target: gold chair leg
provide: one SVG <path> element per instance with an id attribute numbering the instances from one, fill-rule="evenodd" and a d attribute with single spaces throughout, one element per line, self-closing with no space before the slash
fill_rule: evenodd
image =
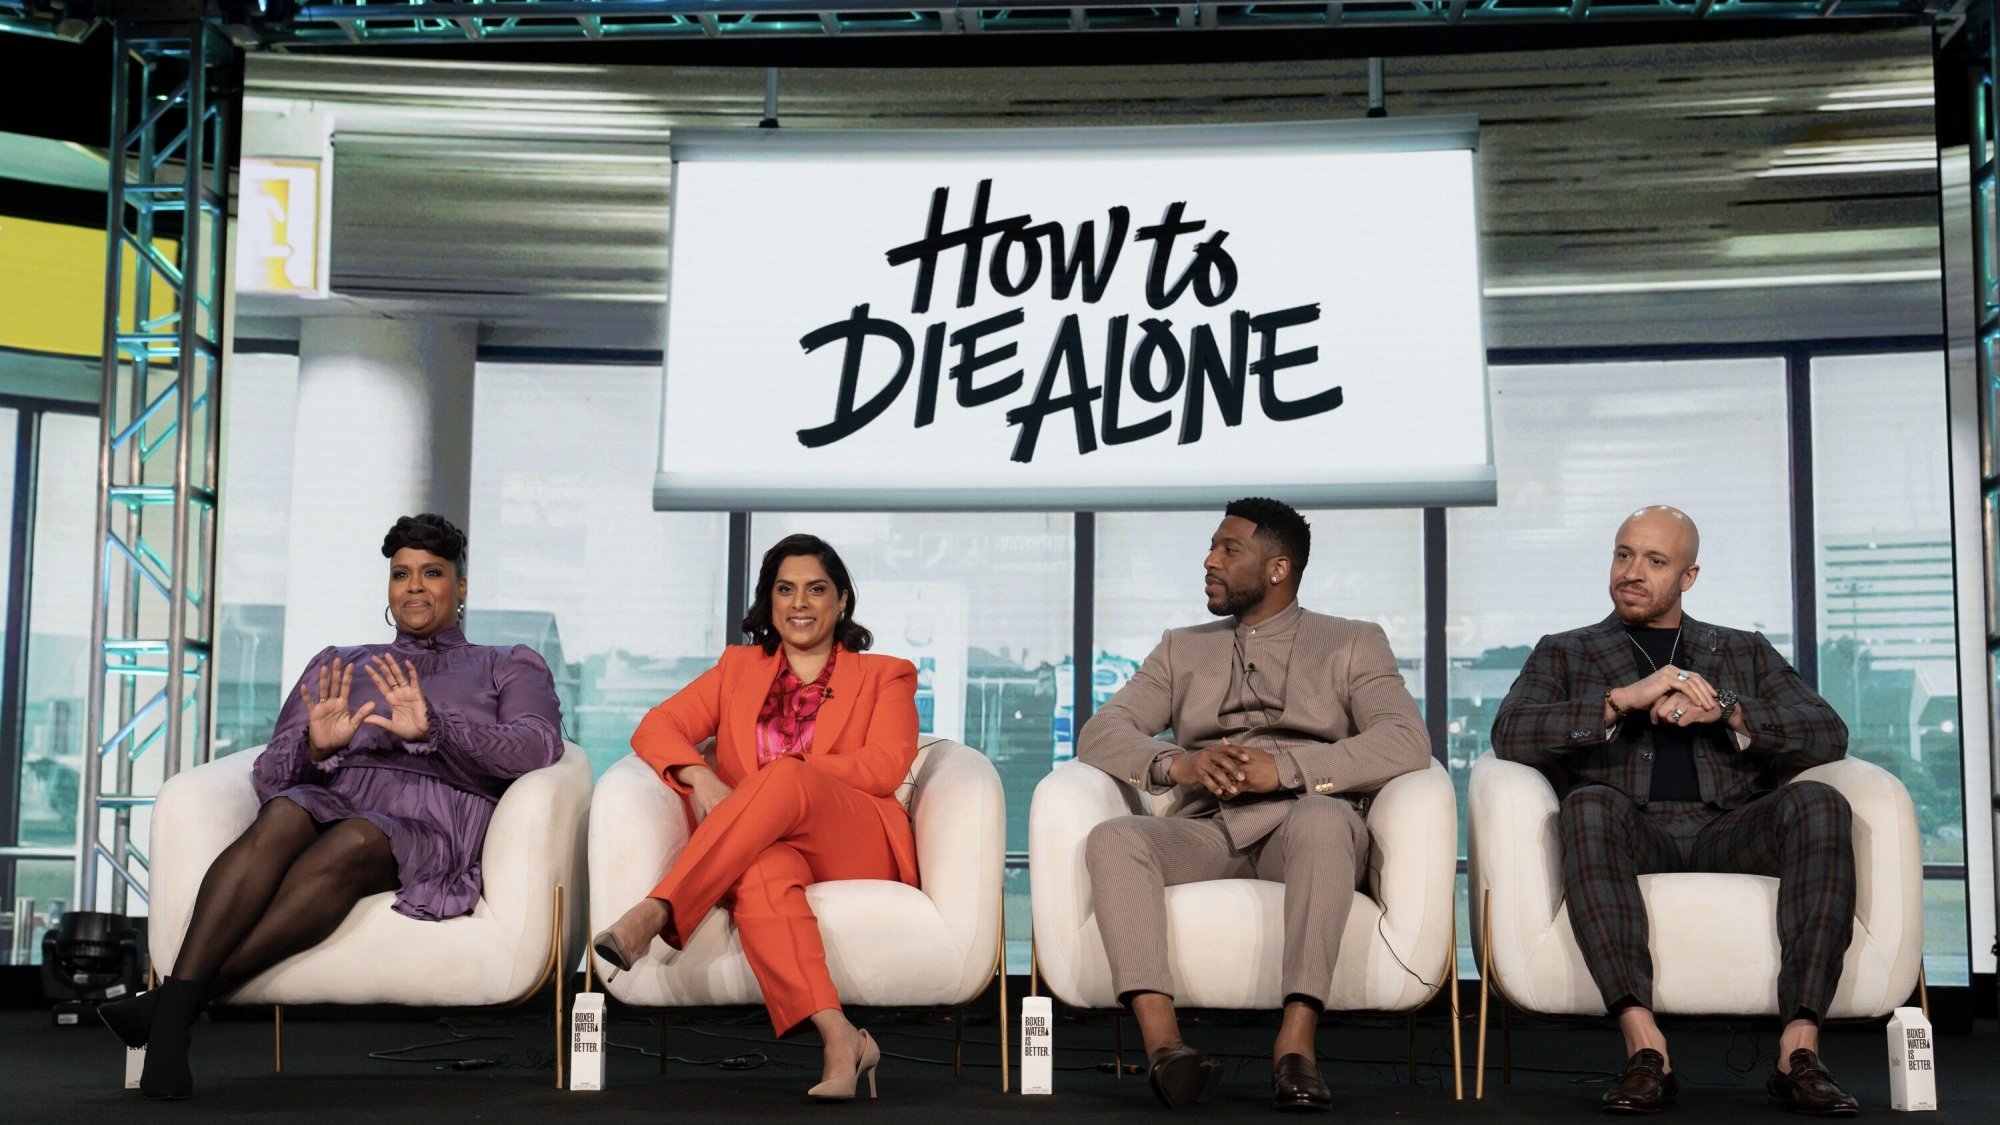
<path id="1" fill-rule="evenodd" d="M 1918 984 L 1918 993 L 1921 1007 L 1927 1022 L 1930 1020 L 1930 1012 L 1927 988 L 1927 975 L 1920 958 L 1920 968 Z"/>
<path id="2" fill-rule="evenodd" d="M 565 1089 L 566 1038 L 566 1015 L 564 1001 L 567 966 L 564 960 L 564 909 L 565 887 L 559 882 L 553 886 L 552 909 L 552 943 L 555 1019 L 555 1085 L 558 1090 Z"/>
<path id="3" fill-rule="evenodd" d="M 1011 1019 L 1005 958 L 1005 948 L 1003 936 L 999 969 L 1000 1035 L 1002 1093 L 1009 1093 L 1011 1076 L 1010 1023 Z"/>
<path id="4" fill-rule="evenodd" d="M 1454 1077 L 1454 1100 L 1463 1100 L 1462 1022 L 1459 993 L 1458 959 L 1456 953 L 1455 894 L 1451 930 L 1453 937 L 1447 952 L 1450 1019 L 1452 1031 L 1452 1042 Z"/>
<path id="5" fill-rule="evenodd" d="M 274 1073 L 282 1073 L 282 1029 L 283 1023 L 282 1006 L 273 1004 L 274 1059 Z"/>
<path id="6" fill-rule="evenodd" d="M 1481 946 L 1480 999 L 1475 1060 L 1475 1100 L 1483 1100 L 1487 1026 L 1491 972 L 1491 948 L 1490 930 L 1491 910 L 1489 889 L 1483 894 L 1480 931 L 1482 936 Z"/>

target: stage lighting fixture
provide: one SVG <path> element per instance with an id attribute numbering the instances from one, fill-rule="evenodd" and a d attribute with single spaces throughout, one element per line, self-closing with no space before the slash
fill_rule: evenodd
<path id="1" fill-rule="evenodd" d="M 73 910 L 62 916 L 60 923 L 45 933 L 42 944 L 42 977 L 44 997 L 55 1002 L 52 1015 L 58 1027 L 90 1022 L 98 1004 L 131 994 L 141 988 L 147 920 L 113 913 Z"/>

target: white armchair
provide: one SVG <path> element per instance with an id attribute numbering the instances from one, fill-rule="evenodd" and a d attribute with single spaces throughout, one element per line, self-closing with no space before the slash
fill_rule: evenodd
<path id="1" fill-rule="evenodd" d="M 998 773 L 985 755 L 956 741 L 926 736 L 899 797 L 912 816 L 921 885 L 913 887 L 893 880 L 843 880 L 812 884 L 806 891 L 824 942 L 829 970 L 844 1002 L 867 1006 L 960 1006 L 979 996 L 995 976 L 1001 954 L 1004 800 Z M 590 916 L 593 932 L 608 925 L 653 889 L 685 847 L 692 829 L 686 804 L 637 756 L 614 764 L 597 783 L 589 836 Z M 762 996 L 727 908 L 717 908 L 688 937 L 685 949 L 668 962 L 664 943 L 655 942 L 642 960 L 604 985 L 622 1003 L 653 1008 L 761 1003 Z M 1003 1085 L 1007 1051 L 1002 1021 Z"/>
<path id="2" fill-rule="evenodd" d="M 1397 777 L 1382 788 L 1367 813 L 1372 841 L 1368 875 L 1347 921 L 1327 1001 L 1328 1009 L 1411 1013 L 1456 979 L 1454 904 L 1457 828 L 1455 791 L 1444 765 L 1433 761 L 1428 769 Z M 1160 810 L 1144 807 L 1137 791 L 1093 767 L 1073 760 L 1056 767 L 1038 784 L 1031 807 L 1029 852 L 1036 964 L 1053 995 L 1074 1008 L 1107 1009 L 1118 1005 L 1094 908 L 1083 848 L 1092 828 L 1111 817 Z M 1178 1004 L 1195 1007 L 1275 1010 L 1281 1006 L 1282 883 L 1230 878 L 1167 888 L 1168 945 Z M 1266 955 L 1245 960 L 1204 957 L 1201 951 L 1248 946 L 1266 949 Z"/>
<path id="3" fill-rule="evenodd" d="M 231 1004 L 384 1003 L 424 1006 L 479 1007 L 517 1005 L 555 976 L 559 1011 L 565 951 L 578 948 L 582 939 L 581 891 L 583 846 L 590 796 L 590 766 L 582 749 L 569 744 L 561 761 L 514 780 L 495 808 L 482 855 L 484 894 L 471 914 L 439 922 L 412 919 L 392 911 L 393 892 L 362 898 L 330 938 L 258 975 L 224 1000 Z M 252 823 L 260 806 L 250 776 L 260 746 L 182 772 L 162 785 L 154 806 L 151 831 L 150 946 L 155 966 L 170 967 L 178 954 L 202 879 L 214 858 Z"/>
<path id="4" fill-rule="evenodd" d="M 1488 986 L 1521 1009 L 1541 1015 L 1597 1016 L 1606 1011 L 1573 935 L 1564 899 L 1558 831 L 1559 800 L 1546 776 L 1531 766 L 1501 760 L 1488 751 L 1474 763 L 1470 781 L 1469 861 L 1474 933 L 1482 964 L 1480 1060 L 1482 1068 Z M 1657 1010 L 1672 1014 L 1714 1016 L 1777 1016 L 1776 878 L 1744 874 L 1678 873 L 1641 876 L 1640 887 L 1647 904 Z M 1827 1019 L 1884 1016 L 1909 997 L 1919 980 L 1922 950 L 1922 863 L 1915 811 L 1907 792 L 1892 774 L 1866 761 L 1849 758 L 1805 770 L 1797 779 L 1826 782 L 1846 796 L 1853 814 L 1853 839 L 1858 879 L 1855 931 Z"/>

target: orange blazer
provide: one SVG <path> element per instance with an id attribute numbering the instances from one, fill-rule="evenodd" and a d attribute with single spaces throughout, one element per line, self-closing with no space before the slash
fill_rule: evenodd
<path id="1" fill-rule="evenodd" d="M 909 660 L 851 651 L 841 649 L 829 683 L 830 694 L 818 712 L 811 745 L 803 761 L 873 798 L 896 859 L 899 880 L 913 885 L 918 881 L 915 848 L 909 817 L 893 794 L 908 776 L 917 753 L 916 670 Z M 708 764 L 696 747 L 710 737 L 716 738 L 714 769 L 732 789 L 757 770 L 756 718 L 784 659 L 782 650 L 767 655 L 758 644 L 727 647 L 718 664 L 647 713 L 630 740 L 633 748 L 672 789 L 685 795 L 691 791 L 668 772 L 675 767 Z"/>

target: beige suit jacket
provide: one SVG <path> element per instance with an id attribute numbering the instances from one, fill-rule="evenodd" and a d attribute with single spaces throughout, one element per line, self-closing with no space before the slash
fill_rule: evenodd
<path id="1" fill-rule="evenodd" d="M 1430 753 L 1427 731 L 1379 625 L 1308 612 L 1302 615 L 1273 732 L 1282 746 L 1279 777 L 1296 776 L 1302 788 L 1220 801 L 1201 787 L 1179 787 L 1166 816 L 1219 816 L 1237 849 L 1248 848 L 1277 828 L 1300 793 L 1355 795 L 1372 793 L 1393 777 L 1427 767 Z M 1083 726 L 1077 757 L 1146 793 L 1164 791 L 1150 782 L 1153 760 L 1173 745 L 1192 752 L 1222 739 L 1220 720 L 1235 658 L 1234 618 L 1166 632 L 1137 674 Z M 1155 737 L 1171 729 L 1171 744 Z"/>

